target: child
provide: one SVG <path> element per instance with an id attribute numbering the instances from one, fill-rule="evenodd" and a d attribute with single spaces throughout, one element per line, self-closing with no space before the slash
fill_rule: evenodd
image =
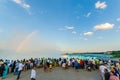
<path id="1" fill-rule="evenodd" d="M 48 68 L 48 66 L 46 65 L 44 65 L 44 71 L 46 72 Z"/>
<path id="2" fill-rule="evenodd" d="M 50 72 L 52 72 L 52 64 L 49 65 Z"/>
<path id="3" fill-rule="evenodd" d="M 91 72 L 91 68 L 88 64 L 87 69 L 87 70 Z"/>
<path id="4" fill-rule="evenodd" d="M 35 65 L 31 71 L 31 80 L 36 80 L 36 68 Z"/>
<path id="5" fill-rule="evenodd" d="M 66 69 L 66 63 L 63 63 L 62 66 L 63 69 Z"/>

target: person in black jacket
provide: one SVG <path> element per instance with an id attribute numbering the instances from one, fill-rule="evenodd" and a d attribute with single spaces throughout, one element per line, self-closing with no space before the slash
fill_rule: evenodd
<path id="1" fill-rule="evenodd" d="M 109 74 L 108 69 L 103 70 L 105 71 L 104 77 L 105 75 L 105 80 L 109 80 L 110 76 L 110 72 Z"/>
<path id="2" fill-rule="evenodd" d="M 0 64 L 0 80 L 2 78 L 4 70 L 4 64 Z"/>

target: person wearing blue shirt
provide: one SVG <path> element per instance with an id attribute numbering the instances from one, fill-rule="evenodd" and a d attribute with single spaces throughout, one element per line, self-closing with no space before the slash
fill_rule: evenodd
<path id="1" fill-rule="evenodd" d="M 78 71 L 78 62 L 76 60 L 74 63 L 75 70 Z"/>

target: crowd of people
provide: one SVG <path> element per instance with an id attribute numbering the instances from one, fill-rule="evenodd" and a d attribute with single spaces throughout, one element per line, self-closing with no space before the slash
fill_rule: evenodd
<path id="1" fill-rule="evenodd" d="M 76 73 L 77 71 L 78 73 L 79 69 L 85 69 L 86 71 L 99 70 L 101 74 L 102 80 L 119 80 L 120 75 L 119 71 L 120 73 L 120 60 L 118 61 L 105 60 L 97 59 L 92 59 L 94 58 L 87 60 L 89 59 L 83 59 L 73 58 L 67 59 L 69 58 L 61 58 L 57 59 L 51 58 L 36 58 L 34 59 L 32 58 L 28 60 L 25 59 L 21 60 L 14 60 L 16 61 L 10 60 L 12 61 L 8 60 L 5 60 L 5 61 L 1 59 L 0 62 L 0 80 L 5 79 L 7 76 L 7 74 L 12 73 L 15 75 L 17 75 L 17 78 L 15 79 L 19 80 L 20 78 L 21 72 L 24 71 L 31 70 L 31 80 L 36 80 L 36 68 L 44 68 L 42 69 L 46 72 L 48 71 L 52 72 L 54 67 L 60 67 L 64 70 L 71 68 L 75 69 Z"/>
<path id="2" fill-rule="evenodd" d="M 120 59 L 119 61 L 115 61 L 107 60 L 109 61 L 101 62 L 101 63 L 99 67 L 100 72 L 101 74 L 102 80 L 120 80 Z"/>

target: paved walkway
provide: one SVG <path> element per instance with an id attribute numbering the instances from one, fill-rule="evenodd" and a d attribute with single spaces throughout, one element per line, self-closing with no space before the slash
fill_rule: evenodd
<path id="1" fill-rule="evenodd" d="M 63 70 L 60 68 L 57 68 L 53 69 L 53 72 L 44 72 L 43 69 L 37 69 L 37 79 L 35 80 L 101 80 L 99 71 L 96 70 L 96 71 L 89 72 L 84 70 L 79 70 L 79 72 L 75 72 L 74 69 L 70 68 L 72 69 Z M 19 80 L 30 80 L 30 71 L 25 71 L 27 72 L 22 72 L 21 77 L 21 79 Z M 18 77 L 13 75 L 13 74 L 8 74 L 7 79 L 3 79 L 6 80 L 16 80 L 16 77 Z"/>

